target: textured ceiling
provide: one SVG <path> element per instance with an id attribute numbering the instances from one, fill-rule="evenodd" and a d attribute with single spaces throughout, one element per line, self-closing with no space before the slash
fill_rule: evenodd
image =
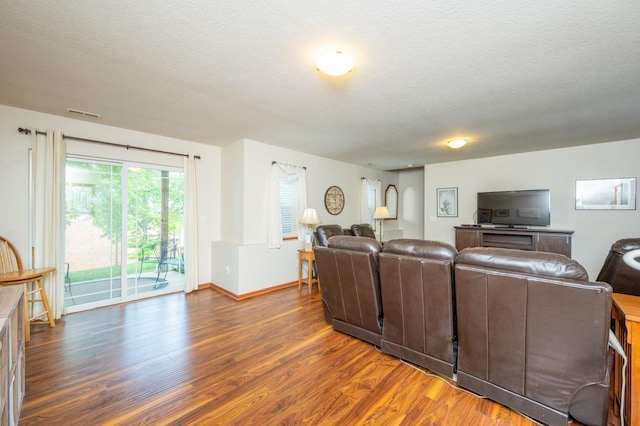
<path id="1" fill-rule="evenodd" d="M 102 114 L 99 123 L 218 145 L 244 138 L 386 170 L 445 161 L 618 140 L 640 138 L 640 0 L 593 1 L 577 0 L 549 1 L 531 0 L 465 1 L 353 1 L 109 0 L 44 0 L 25 2 L 4 0 L 0 17 L 0 104 L 67 116 L 68 107 Z M 356 69 L 344 78 L 327 77 L 314 70 L 314 55 L 323 45 L 338 44 L 355 57 Z M 455 153 L 444 145 L 452 137 L 467 137 L 471 143 Z"/>

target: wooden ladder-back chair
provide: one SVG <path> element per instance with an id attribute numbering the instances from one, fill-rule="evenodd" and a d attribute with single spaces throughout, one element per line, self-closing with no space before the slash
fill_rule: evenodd
<path id="1" fill-rule="evenodd" d="M 27 342 L 30 338 L 30 324 L 48 324 L 54 328 L 55 323 L 44 287 L 44 276 L 56 269 L 51 267 L 44 268 L 23 269 L 21 258 L 15 246 L 8 240 L 0 235 L 0 286 L 17 285 L 23 285 L 25 294 L 25 318 L 27 322 L 25 329 L 25 338 Z M 43 311 L 35 314 L 34 304 L 41 303 Z M 46 316 L 46 320 L 38 319 Z M 34 313 L 32 317 L 30 311 Z"/>

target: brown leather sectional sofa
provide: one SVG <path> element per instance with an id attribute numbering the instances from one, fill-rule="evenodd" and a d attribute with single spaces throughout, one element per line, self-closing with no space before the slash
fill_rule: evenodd
<path id="1" fill-rule="evenodd" d="M 393 240 L 383 246 L 373 238 L 340 235 L 329 238 L 327 247 L 316 246 L 315 253 L 326 319 L 335 329 L 381 347 L 382 351 L 456 380 L 458 385 L 490 398 L 546 424 L 565 425 L 571 418 L 588 425 L 605 425 L 607 420 L 610 354 L 608 347 L 612 287 L 604 282 L 590 282 L 583 267 L 565 256 L 547 253 L 487 248 L 466 249 L 458 253 L 454 247 L 441 242 L 409 239 Z"/>

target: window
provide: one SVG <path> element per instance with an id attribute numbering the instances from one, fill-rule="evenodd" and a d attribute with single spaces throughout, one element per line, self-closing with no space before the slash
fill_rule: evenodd
<path id="1" fill-rule="evenodd" d="M 282 232 L 283 238 L 292 238 L 297 236 L 298 214 L 299 209 L 298 204 L 298 182 L 296 181 L 287 183 L 281 180 L 279 182 L 280 205 L 282 224 Z"/>
<path id="2" fill-rule="evenodd" d="M 362 178 L 361 203 L 361 222 L 370 224 L 375 231 L 376 227 L 376 220 L 373 218 L 376 207 L 381 205 L 381 183 L 379 180 L 364 178 Z"/>
<path id="3" fill-rule="evenodd" d="M 376 208 L 376 189 L 370 186 L 367 190 L 367 202 L 366 206 L 367 210 L 367 219 L 366 223 L 370 224 L 375 231 L 376 227 L 376 222 L 373 216 Z"/>
<path id="4" fill-rule="evenodd" d="M 272 162 L 269 187 L 269 206 L 267 214 L 267 237 L 268 247 L 276 249 L 281 247 L 284 239 L 303 239 L 305 228 L 298 223 L 306 205 L 306 188 L 305 167 L 275 162 Z"/>

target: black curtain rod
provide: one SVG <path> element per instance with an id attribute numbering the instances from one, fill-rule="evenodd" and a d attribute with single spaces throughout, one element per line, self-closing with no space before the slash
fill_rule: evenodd
<path id="1" fill-rule="evenodd" d="M 272 161 L 272 165 L 277 163 L 282 164 L 283 164 L 291 166 L 295 166 L 296 165 L 284 163 L 280 163 L 277 161 Z M 306 170 L 306 166 L 303 166 L 303 169 Z"/>
<path id="2" fill-rule="evenodd" d="M 90 139 L 64 135 L 63 137 L 66 139 L 84 142 L 90 143 L 101 144 L 111 146 L 122 147 L 128 149 L 133 149 L 159 153 L 187 157 L 190 155 L 186 154 L 148 148 L 138 147 L 130 145 L 126 145 L 109 142 L 94 140 Z M 202 158 L 198 155 L 194 155 L 195 160 Z"/>
<path id="3" fill-rule="evenodd" d="M 369 178 L 363 177 L 361 177 L 362 180 L 367 179 Z M 379 181 L 381 180 L 379 179 L 373 179 Z"/>
<path id="4" fill-rule="evenodd" d="M 21 128 L 21 127 L 17 129 L 19 132 L 24 134 L 27 135 L 31 134 L 32 132 L 31 130 L 26 128 Z M 36 134 L 38 134 L 45 135 L 46 133 L 47 132 L 37 131 L 36 130 Z"/>
<path id="5" fill-rule="evenodd" d="M 83 138 L 72 136 L 63 135 L 63 138 L 66 139 L 90 143 L 101 144 L 111 146 L 122 147 L 128 149 L 134 149 L 139 150 L 179 156 L 188 157 L 188 154 L 179 153 L 148 148 L 139 147 L 128 145 L 119 144 L 111 142 L 100 141 L 91 139 Z M 27 135 L 31 134 L 31 130 L 23 128 L 19 128 L 18 131 Z M 200 155 L 194 155 L 194 159 L 201 159 Z M 46 134 L 46 132 L 36 131 L 37 134 Z"/>

